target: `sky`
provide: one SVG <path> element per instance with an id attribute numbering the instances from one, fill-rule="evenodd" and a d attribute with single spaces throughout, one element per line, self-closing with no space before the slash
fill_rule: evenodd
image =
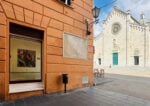
<path id="1" fill-rule="evenodd" d="M 99 23 L 95 25 L 94 26 L 94 36 L 96 36 L 102 32 L 102 24 L 103 20 L 105 20 L 110 12 L 111 12 L 112 8 L 115 6 L 122 10 L 126 12 L 128 10 L 130 10 L 133 17 L 138 20 L 140 19 L 140 14 L 143 13 L 144 13 L 145 17 L 145 18 L 150 19 L 150 0 L 117 0 L 113 4 L 107 5 L 109 6 L 103 7 L 103 6 L 112 2 L 116 0 L 113 0 L 94 0 L 94 5 L 100 8 L 101 8 L 100 14 L 99 17 Z"/>

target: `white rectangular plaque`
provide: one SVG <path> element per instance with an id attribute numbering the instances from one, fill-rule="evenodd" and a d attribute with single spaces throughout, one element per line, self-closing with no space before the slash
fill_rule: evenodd
<path id="1" fill-rule="evenodd" d="M 88 84 L 89 80 L 88 76 L 83 76 L 82 79 L 82 84 Z"/>
<path id="2" fill-rule="evenodd" d="M 74 58 L 83 59 L 87 59 L 87 53 L 88 51 L 87 52 L 88 43 L 87 45 L 87 40 L 73 35 L 68 33 L 64 33 L 63 36 L 63 56 L 69 58 Z"/>

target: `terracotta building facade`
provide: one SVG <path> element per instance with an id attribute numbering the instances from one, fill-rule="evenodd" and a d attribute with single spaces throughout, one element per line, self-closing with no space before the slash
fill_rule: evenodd
<path id="1" fill-rule="evenodd" d="M 68 79 L 67 90 L 71 90 L 84 87 L 85 86 L 89 86 L 93 84 L 93 50 L 93 33 L 89 36 L 86 35 L 86 27 L 85 20 L 92 21 L 92 16 L 91 11 L 93 7 L 93 0 L 0 0 L 0 99 L 7 100 L 17 99 L 35 95 L 45 94 L 48 93 L 63 92 L 64 88 L 62 81 L 62 74 L 68 74 Z M 90 28 L 91 32 L 93 32 L 92 27 Z"/>

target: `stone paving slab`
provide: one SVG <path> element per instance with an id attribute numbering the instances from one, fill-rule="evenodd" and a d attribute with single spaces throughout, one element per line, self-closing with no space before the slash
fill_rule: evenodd
<path id="1" fill-rule="evenodd" d="M 94 87 L 81 89 L 76 91 L 71 92 L 64 94 L 59 94 L 51 95 L 49 94 L 40 96 L 36 96 L 27 98 L 14 101 L 4 102 L 1 104 L 0 105 L 1 106 L 150 106 L 150 101 L 123 94 L 115 92 L 113 92 L 105 90 L 98 88 L 101 86 L 96 86 Z"/>
<path id="2" fill-rule="evenodd" d="M 103 77 L 105 78 L 99 77 L 95 77 L 94 80 L 94 86 L 100 85 L 111 82 L 115 79 L 113 78 L 109 78 L 105 77 L 107 78 Z"/>
<path id="3" fill-rule="evenodd" d="M 134 76 L 120 75 L 110 74 L 106 74 L 105 77 L 104 81 L 105 79 L 109 79 L 112 80 L 112 81 L 101 84 L 100 84 L 99 88 L 105 90 L 109 91 L 116 92 L 127 95 L 133 96 L 138 98 L 147 99 L 145 100 L 150 100 L 150 78 L 140 77 Z"/>
<path id="4" fill-rule="evenodd" d="M 150 101 L 139 98 L 138 98 L 131 96 L 126 95 L 114 92 L 106 91 L 107 90 L 102 90 L 98 88 L 94 88 L 94 89 L 98 89 L 99 92 L 96 92 L 97 90 L 92 91 L 91 95 L 92 94 L 96 94 L 97 97 L 101 96 L 100 97 L 100 99 L 106 101 L 106 100 L 113 104 L 121 104 L 126 106 L 130 105 L 128 106 L 132 105 L 130 106 L 135 105 L 136 106 L 138 104 L 140 106 L 145 106 L 145 104 L 149 104 L 150 106 Z"/>

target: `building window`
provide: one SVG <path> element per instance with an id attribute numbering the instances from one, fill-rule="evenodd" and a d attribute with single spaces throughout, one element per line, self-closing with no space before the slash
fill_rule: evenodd
<path id="1" fill-rule="evenodd" d="M 42 48 L 44 31 L 20 25 L 14 23 L 10 23 L 9 26 L 10 26 L 9 30 L 10 34 L 10 69 L 9 73 L 10 77 L 10 83 L 15 83 L 32 82 L 41 82 L 42 80 L 42 61 L 43 53 L 42 55 L 43 46 Z"/>
<path id="2" fill-rule="evenodd" d="M 116 45 L 116 39 L 113 39 L 113 46 L 115 49 Z"/>
<path id="3" fill-rule="evenodd" d="M 134 65 L 139 65 L 139 56 L 134 56 Z"/>
<path id="4" fill-rule="evenodd" d="M 99 65 L 101 65 L 101 58 L 98 58 Z"/>
<path id="5" fill-rule="evenodd" d="M 72 0 L 58 0 L 67 5 L 71 5 Z"/>

